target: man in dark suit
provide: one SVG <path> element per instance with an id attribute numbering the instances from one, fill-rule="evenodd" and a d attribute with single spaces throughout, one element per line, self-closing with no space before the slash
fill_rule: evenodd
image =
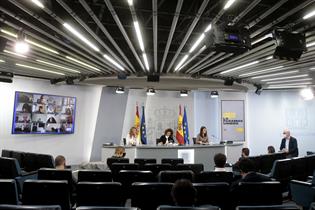
<path id="1" fill-rule="evenodd" d="M 286 128 L 283 132 L 284 137 L 281 142 L 280 149 L 282 152 L 286 153 L 287 158 L 296 157 L 298 156 L 298 147 L 296 138 L 295 138 L 290 135 L 290 131 L 287 129 Z"/>

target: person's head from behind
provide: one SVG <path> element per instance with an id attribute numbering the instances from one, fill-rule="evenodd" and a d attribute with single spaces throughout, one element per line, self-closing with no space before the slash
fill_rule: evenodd
<path id="1" fill-rule="evenodd" d="M 197 192 L 190 181 L 186 179 L 181 179 L 176 181 L 172 188 L 171 194 L 174 201 L 177 206 L 192 206 L 195 204 L 196 198 L 196 194 Z"/>
<path id="2" fill-rule="evenodd" d="M 272 154 L 275 153 L 275 148 L 272 146 L 268 146 L 267 151 L 268 149 L 268 154 Z"/>
<path id="3" fill-rule="evenodd" d="M 224 168 L 226 163 L 226 161 L 227 159 L 225 154 L 219 153 L 214 156 L 215 167 L 220 168 Z"/>
<path id="4" fill-rule="evenodd" d="M 129 136 L 132 137 L 132 136 L 136 137 L 137 135 L 137 128 L 135 127 L 131 127 L 129 131 Z"/>
<path id="5" fill-rule="evenodd" d="M 60 155 L 58 155 L 55 159 L 55 168 L 57 169 L 64 170 L 66 167 L 66 160 L 64 156 Z"/>
<path id="6" fill-rule="evenodd" d="M 242 158 L 239 162 L 239 166 L 240 172 L 242 176 L 243 177 L 247 175 L 247 174 L 251 172 L 255 172 L 256 170 L 254 163 L 250 159 L 246 158 Z"/>
<path id="7" fill-rule="evenodd" d="M 241 157 L 243 158 L 247 158 L 249 156 L 250 152 L 249 148 L 242 148 L 242 152 Z"/>
<path id="8" fill-rule="evenodd" d="M 289 139 L 290 137 L 290 130 L 288 129 L 284 129 L 283 134 L 283 135 L 285 139 Z"/>
<path id="9" fill-rule="evenodd" d="M 203 137 L 206 137 L 207 135 L 207 128 L 204 126 L 203 125 L 200 129 L 200 131 L 199 135 Z"/>
<path id="10" fill-rule="evenodd" d="M 164 135 L 168 137 L 173 136 L 173 130 L 170 128 L 169 128 L 165 130 Z"/>
<path id="11" fill-rule="evenodd" d="M 120 158 L 121 158 L 125 157 L 126 153 L 125 152 L 125 148 L 121 146 L 119 146 L 115 148 L 115 152 L 114 156 Z"/>

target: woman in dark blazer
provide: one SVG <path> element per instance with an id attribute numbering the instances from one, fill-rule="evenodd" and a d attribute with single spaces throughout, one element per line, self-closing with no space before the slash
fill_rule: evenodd
<path id="1" fill-rule="evenodd" d="M 163 134 L 157 142 L 158 145 L 164 145 L 171 144 L 175 143 L 173 135 L 173 130 L 170 128 L 169 128 L 165 130 L 164 135 Z"/>

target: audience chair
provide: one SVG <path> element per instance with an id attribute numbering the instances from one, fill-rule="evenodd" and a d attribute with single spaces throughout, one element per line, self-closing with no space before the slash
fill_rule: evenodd
<path id="1" fill-rule="evenodd" d="M 200 207 L 194 207 L 178 206 L 160 206 L 156 209 L 159 210 L 220 210 L 220 208 L 215 206 L 212 206 L 208 205 L 210 206 Z"/>
<path id="2" fill-rule="evenodd" d="M 69 210 L 71 209 L 70 200 L 70 195 L 67 181 L 62 181 L 40 180 L 26 180 L 24 183 L 22 198 L 22 201 L 23 205 L 60 205 L 62 210 Z"/>
<path id="3" fill-rule="evenodd" d="M 159 174 L 160 171 L 171 170 L 172 170 L 172 168 L 171 164 L 145 164 L 142 169 L 145 170 L 153 171 L 152 172 L 155 177 Z"/>
<path id="4" fill-rule="evenodd" d="M 194 182 L 194 173 L 192 171 L 188 170 L 189 171 L 184 170 L 182 171 L 161 171 L 158 176 L 159 183 L 160 182 L 168 182 L 173 183 L 177 181 L 179 179 L 187 179 L 191 181 L 192 182 Z"/>
<path id="5" fill-rule="evenodd" d="M 315 201 L 315 186 L 310 183 L 296 180 L 292 180 L 290 183 L 290 190 L 292 198 L 293 201 L 299 205 L 303 206 L 304 210 L 305 209 L 309 208 L 310 204 Z"/>
<path id="6" fill-rule="evenodd" d="M 194 172 L 196 174 L 200 174 L 204 169 L 204 165 L 202 164 L 177 164 L 175 168 L 175 170 L 190 170 Z"/>
<path id="7" fill-rule="evenodd" d="M 171 191 L 173 184 L 174 183 L 134 183 L 133 182 L 132 187 L 131 206 L 140 208 L 141 209 L 156 209 L 158 206 L 163 205 L 172 205 L 174 204 L 171 196 Z"/>
<path id="8" fill-rule="evenodd" d="M 196 182 L 202 183 L 213 182 L 223 182 L 232 183 L 234 176 L 232 172 L 220 172 L 208 171 L 204 171 L 199 174 L 196 175 Z"/>
<path id="9" fill-rule="evenodd" d="M 78 173 L 78 178 L 77 182 L 111 182 L 112 180 L 112 174 L 110 170 L 103 171 L 99 170 L 79 170 Z"/>
<path id="10" fill-rule="evenodd" d="M 16 181 L 13 179 L 0 179 L 0 204 L 8 204 L 17 205 L 18 203 L 18 194 Z"/>
<path id="11" fill-rule="evenodd" d="M 269 205 L 265 206 L 240 206 L 236 207 L 236 210 L 300 210 L 300 208 L 298 206 L 294 205 Z"/>
<path id="12" fill-rule="evenodd" d="M 138 208 L 132 207 L 124 207 L 108 206 L 84 206 L 76 208 L 76 210 L 138 210 Z"/>
<path id="13" fill-rule="evenodd" d="M 162 164 L 168 163 L 172 165 L 172 166 L 176 166 L 178 164 L 182 164 L 184 163 L 184 159 L 180 158 L 163 158 L 161 161 Z"/>
<path id="14" fill-rule="evenodd" d="M 136 158 L 134 159 L 134 163 L 140 164 L 139 165 L 141 170 L 145 164 L 151 163 L 156 164 L 157 162 L 157 160 L 152 158 L 147 158 L 149 159 L 143 158 Z"/>
<path id="15" fill-rule="evenodd" d="M 120 183 L 114 182 L 79 182 L 77 185 L 77 206 L 122 206 L 124 205 L 124 201 L 122 197 L 123 193 L 122 186 Z"/>
<path id="16" fill-rule="evenodd" d="M 111 167 L 111 170 L 114 182 L 115 181 L 117 181 L 119 172 L 122 170 L 139 170 L 139 164 L 135 163 L 113 163 Z"/>
<path id="17" fill-rule="evenodd" d="M 129 163 L 129 159 L 127 158 L 107 158 L 107 165 L 110 170 L 112 165 L 114 163 Z"/>
<path id="18" fill-rule="evenodd" d="M 61 207 L 57 205 L 33 205 L 35 206 L 27 205 L 0 205 L 0 210 L 61 210 Z"/>

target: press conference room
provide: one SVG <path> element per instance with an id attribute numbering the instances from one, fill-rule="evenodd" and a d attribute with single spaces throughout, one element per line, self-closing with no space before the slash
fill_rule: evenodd
<path id="1" fill-rule="evenodd" d="M 0 5 L 0 107 L 0 209 L 65 210 L 221 210 L 315 210 L 315 35 L 315 0 L 216 0 L 1 0 Z"/>

